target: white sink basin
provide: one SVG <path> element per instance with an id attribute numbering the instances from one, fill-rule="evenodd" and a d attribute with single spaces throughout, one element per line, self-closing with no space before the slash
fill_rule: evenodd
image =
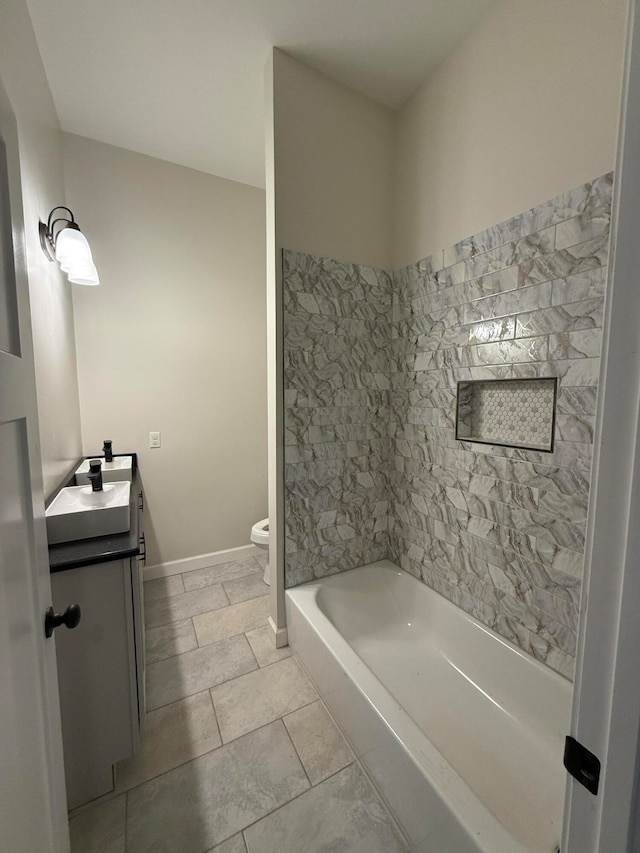
<path id="1" fill-rule="evenodd" d="M 49 544 L 53 544 L 125 532 L 130 528 L 130 516 L 129 509 L 131 484 L 127 480 L 106 484 L 101 492 L 93 492 L 90 485 L 63 488 L 45 512 Z"/>
<path id="2" fill-rule="evenodd" d="M 102 474 L 104 483 L 119 481 L 132 481 L 132 456 L 115 456 L 112 462 L 105 462 L 104 458 L 100 458 L 102 465 Z M 77 486 L 91 483 L 88 477 L 90 459 L 85 459 L 75 472 Z"/>

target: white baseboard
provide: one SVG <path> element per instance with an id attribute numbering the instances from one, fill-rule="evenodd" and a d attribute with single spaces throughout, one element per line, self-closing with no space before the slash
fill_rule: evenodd
<path id="1" fill-rule="evenodd" d="M 264 551 L 253 544 L 247 545 L 168 562 L 145 567 L 143 571 L 144 580 L 150 580 L 179 574 L 190 571 L 217 565 L 234 560 L 256 556 Z"/>
<path id="2" fill-rule="evenodd" d="M 270 615 L 268 618 L 268 625 L 275 637 L 275 642 L 276 648 L 282 648 L 288 645 L 288 631 L 286 627 L 282 628 L 277 628 L 273 619 Z"/>

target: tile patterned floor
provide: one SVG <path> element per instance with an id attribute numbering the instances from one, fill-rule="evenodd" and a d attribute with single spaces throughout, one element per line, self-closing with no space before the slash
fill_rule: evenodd
<path id="1" fill-rule="evenodd" d="M 70 818 L 71 853 L 342 853 L 407 853 L 405 844 L 308 679 L 287 648 L 275 649 L 268 626 L 268 588 L 262 583 L 262 559 L 253 557 L 145 583 L 147 674 L 147 726 L 140 753 L 117 766 L 115 793 L 76 811 Z"/>

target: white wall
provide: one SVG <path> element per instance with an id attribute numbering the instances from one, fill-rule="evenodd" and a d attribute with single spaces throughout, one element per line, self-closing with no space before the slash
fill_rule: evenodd
<path id="1" fill-rule="evenodd" d="M 41 250 L 38 233 L 38 220 L 45 221 L 52 207 L 65 203 L 60 132 L 57 116 L 24 0 L 3 0 L 0 33 L 0 75 L 13 107 L 18 126 L 34 353 L 38 402 L 42 463 L 45 496 L 49 495 L 81 454 L 81 441 L 71 287 L 61 274 L 57 265 L 48 261 Z"/>
<path id="2" fill-rule="evenodd" d="M 270 561 L 279 581 L 271 587 L 272 618 L 278 630 L 285 626 L 283 497 L 281 486 L 284 477 L 281 249 L 289 249 L 388 269 L 392 262 L 391 222 L 393 151 L 393 112 L 296 60 L 275 48 L 265 70 L 265 125 L 269 355 L 269 473 Z M 285 639 L 278 636 L 278 645 Z"/>
<path id="3" fill-rule="evenodd" d="M 264 72 L 265 118 L 265 159 L 266 223 L 267 323 L 268 487 L 270 589 L 270 611 L 271 627 L 276 631 L 276 645 L 280 647 L 287 644 L 284 575 L 285 528 L 284 521 L 284 354 L 282 264 L 282 252 L 276 231 L 276 175 L 275 166 L 276 138 L 275 115 L 275 66 L 286 60 L 274 49 L 269 58 Z"/>
<path id="4" fill-rule="evenodd" d="M 251 525 L 267 515 L 265 246 L 264 191 L 77 136 L 64 135 L 64 155 L 68 200 L 90 242 L 102 282 L 100 287 L 74 287 L 74 297 L 84 453 L 98 453 L 105 438 L 113 439 L 115 452 L 137 451 L 146 495 L 146 530 L 149 562 L 153 564 L 247 544 Z M 162 431 L 162 449 L 149 450 L 148 432 Z"/>
<path id="5" fill-rule="evenodd" d="M 611 170 L 614 166 L 628 0 L 503 0 L 488 13 L 481 25 L 445 59 L 398 114 L 395 159 L 394 260 L 399 268 Z"/>
<path id="6" fill-rule="evenodd" d="M 341 85 L 279 50 L 273 50 L 274 145 L 276 196 L 276 226 L 281 247 L 388 269 L 392 260 L 391 233 L 393 112 L 358 93 Z"/>

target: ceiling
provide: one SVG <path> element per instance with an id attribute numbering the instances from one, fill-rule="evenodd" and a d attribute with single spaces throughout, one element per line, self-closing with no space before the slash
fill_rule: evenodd
<path id="1" fill-rule="evenodd" d="M 27 0 L 47 76 L 63 130 L 255 186 L 264 186 L 264 67 L 273 45 L 389 107 L 400 107 L 444 56 L 471 31 L 495 0 L 54 0 Z"/>

